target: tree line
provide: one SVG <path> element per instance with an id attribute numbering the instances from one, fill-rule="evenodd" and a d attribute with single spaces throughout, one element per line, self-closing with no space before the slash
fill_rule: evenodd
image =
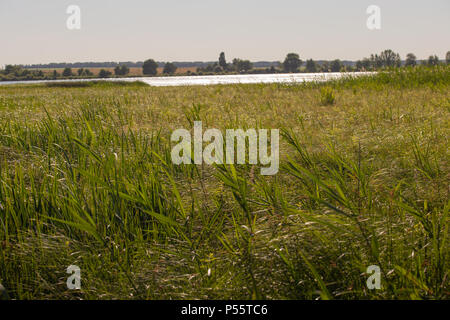
<path id="1" fill-rule="evenodd" d="M 230 74 L 285 73 L 292 73 L 305 72 L 309 73 L 322 72 L 346 72 L 373 71 L 385 68 L 400 67 L 412 67 L 419 65 L 436 66 L 442 64 L 450 64 L 450 50 L 446 54 L 445 61 L 441 62 L 437 55 L 430 55 L 428 59 L 419 61 L 413 53 L 408 53 L 405 60 L 402 61 L 400 55 L 389 49 L 377 54 L 371 54 L 370 56 L 357 61 L 353 64 L 346 64 L 338 59 L 327 61 L 318 62 L 311 59 L 303 61 L 298 53 L 288 53 L 283 61 L 265 68 L 255 68 L 253 63 L 249 60 L 239 58 L 235 58 L 228 64 L 224 52 L 221 52 L 217 61 L 207 64 L 202 67 L 198 67 L 196 72 L 187 71 L 186 75 Z M 41 70 L 35 70 L 26 68 L 20 65 L 8 65 L 2 70 L 0 70 L 0 81 L 25 80 L 45 80 L 65 78 L 65 79 L 88 78 L 107 78 L 115 76 L 120 77 L 128 76 L 130 72 L 130 67 L 126 64 L 117 64 L 114 69 L 114 73 L 105 69 L 101 69 L 96 75 L 88 68 L 78 68 L 75 73 L 70 67 L 65 67 L 61 73 L 54 69 L 52 73 L 45 73 Z M 162 65 L 151 58 L 141 63 L 143 76 L 154 76 L 158 74 L 158 68 Z M 165 75 L 171 75 L 175 74 L 178 68 L 178 63 L 174 62 L 165 62 L 163 68 L 162 73 Z"/>
<path id="2" fill-rule="evenodd" d="M 441 62 L 436 55 L 432 55 L 426 60 L 418 61 L 416 57 L 413 53 L 407 53 L 405 61 L 402 61 L 399 54 L 389 49 L 387 49 L 378 54 L 371 54 L 370 57 L 359 60 L 353 65 L 345 65 L 338 59 L 329 62 L 327 61 L 320 64 L 311 59 L 306 60 L 304 68 L 302 68 L 303 62 L 297 53 L 289 53 L 281 65 L 283 71 L 291 73 L 294 72 L 307 72 L 311 73 L 318 72 L 340 72 L 363 71 L 373 71 L 385 68 L 398 67 L 410 67 L 418 65 L 436 66 L 443 63 L 450 64 L 450 51 L 447 52 L 445 62 Z"/>
<path id="3" fill-rule="evenodd" d="M 288 53 L 283 62 L 279 62 L 277 66 L 273 66 L 266 68 L 262 68 L 254 69 L 253 63 L 248 60 L 238 58 L 234 58 L 231 63 L 227 63 L 225 53 L 221 52 L 217 61 L 206 66 L 197 68 L 197 73 L 190 73 L 191 75 L 198 74 L 217 74 L 240 73 L 274 73 L 285 72 L 289 73 L 306 72 L 310 73 L 319 72 L 340 72 L 363 71 L 372 71 L 384 68 L 408 66 L 415 66 L 419 64 L 430 66 L 435 66 L 442 63 L 436 55 L 431 55 L 427 60 L 419 61 L 413 53 L 408 53 L 405 61 L 402 62 L 399 54 L 389 49 L 387 49 L 378 54 L 373 54 L 369 57 L 356 61 L 355 65 L 344 64 L 341 60 L 337 59 L 330 61 L 326 61 L 319 63 L 310 58 L 304 62 L 297 53 Z M 150 59 L 144 62 L 143 67 L 143 75 L 157 75 L 157 64 L 154 60 Z M 176 72 L 176 65 L 173 63 L 166 63 L 163 73 L 172 74 Z M 450 50 L 446 54 L 446 59 L 444 63 L 450 64 Z"/>
<path id="4" fill-rule="evenodd" d="M 71 68 L 67 67 L 61 72 L 54 70 L 50 73 L 45 73 L 41 70 L 35 70 L 27 69 L 17 65 L 6 65 L 5 69 L 0 71 L 0 81 L 29 80 L 53 80 L 63 78 L 63 79 L 92 78 L 106 78 L 111 77 L 113 73 L 105 69 L 102 69 L 96 74 L 87 68 L 78 68 L 75 73 Z M 114 69 L 114 75 L 119 76 L 125 76 L 129 74 L 130 69 L 126 66 L 122 65 L 123 66 L 118 66 Z"/>

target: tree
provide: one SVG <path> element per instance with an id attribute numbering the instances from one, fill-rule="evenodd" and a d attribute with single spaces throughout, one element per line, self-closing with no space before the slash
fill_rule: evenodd
<path id="1" fill-rule="evenodd" d="M 126 75 L 129 74 L 130 70 L 128 66 L 124 65 L 121 66 L 122 71 L 122 75 Z"/>
<path id="2" fill-rule="evenodd" d="M 129 72 L 129 68 L 125 65 L 118 65 L 120 66 L 116 66 L 114 71 L 115 75 L 127 75 Z"/>
<path id="3" fill-rule="evenodd" d="M 219 66 L 223 68 L 223 70 L 226 70 L 227 68 L 227 64 L 225 56 L 225 53 L 223 52 L 221 52 L 219 58 Z"/>
<path id="4" fill-rule="evenodd" d="M 299 55 L 295 53 L 288 53 L 283 63 L 283 69 L 287 72 L 298 72 L 299 67 L 302 65 L 302 60 L 300 60 Z"/>
<path id="5" fill-rule="evenodd" d="M 406 66 L 416 66 L 417 62 L 417 60 L 416 56 L 412 53 L 408 53 L 406 58 L 405 65 Z"/>
<path id="6" fill-rule="evenodd" d="M 177 66 L 173 63 L 167 62 L 164 67 L 163 72 L 165 74 L 174 74 L 176 72 L 177 68 Z"/>
<path id="7" fill-rule="evenodd" d="M 361 71 L 365 71 L 370 69 L 371 63 L 370 59 L 366 58 L 362 59 L 364 60 L 358 60 L 356 63 L 356 70 Z"/>
<path id="8" fill-rule="evenodd" d="M 248 60 L 243 60 L 236 58 L 234 59 L 233 60 L 233 65 L 234 69 L 238 72 L 245 72 L 251 70 L 253 67 L 252 63 Z"/>
<path id="9" fill-rule="evenodd" d="M 306 71 L 312 73 L 318 72 L 317 71 L 317 65 L 314 61 L 313 59 L 310 59 L 306 61 Z"/>
<path id="10" fill-rule="evenodd" d="M 69 77 L 73 75 L 72 70 L 71 68 L 65 68 L 62 74 L 64 77 Z"/>
<path id="11" fill-rule="evenodd" d="M 330 65 L 331 71 L 332 72 L 340 72 L 342 67 L 342 62 L 338 59 L 334 60 L 333 60 Z"/>
<path id="12" fill-rule="evenodd" d="M 52 74 L 53 79 L 55 79 L 59 77 L 61 75 L 55 70 L 53 70 L 53 76 Z"/>
<path id="13" fill-rule="evenodd" d="M 373 55 L 372 53 L 371 55 L 370 60 L 370 64 L 373 70 L 374 69 L 382 68 L 383 64 L 378 54 Z"/>
<path id="14" fill-rule="evenodd" d="M 21 67 L 20 66 L 12 65 L 6 65 L 5 68 L 4 73 L 6 74 L 10 74 L 14 73 L 16 74 L 20 73 L 21 69 Z"/>
<path id="15" fill-rule="evenodd" d="M 381 52 L 379 58 L 382 66 L 387 67 L 400 67 L 401 63 L 400 55 L 399 54 L 392 51 L 393 50 L 388 49 Z"/>
<path id="16" fill-rule="evenodd" d="M 371 62 L 369 58 L 363 58 L 362 63 L 362 67 L 363 65 L 364 70 L 369 70 L 371 66 Z"/>
<path id="17" fill-rule="evenodd" d="M 319 72 L 329 72 L 329 63 L 326 61 L 324 61 L 320 66 L 319 70 L 321 71 Z"/>
<path id="18" fill-rule="evenodd" d="M 356 71 L 356 68 L 352 65 L 345 65 L 343 68 L 344 71 L 347 72 L 352 72 Z"/>
<path id="19" fill-rule="evenodd" d="M 99 77 L 102 78 L 106 78 L 111 76 L 112 74 L 113 73 L 104 69 L 101 69 L 99 73 Z"/>
<path id="20" fill-rule="evenodd" d="M 357 60 L 356 65 L 356 69 L 359 71 L 363 70 L 363 64 L 361 60 Z"/>
<path id="21" fill-rule="evenodd" d="M 152 59 L 147 59 L 143 64 L 143 74 L 146 75 L 156 75 L 157 73 L 158 64 Z"/>
<path id="22" fill-rule="evenodd" d="M 83 68 L 79 68 L 77 71 L 78 76 L 82 76 L 84 72 L 84 69 Z"/>
<path id="23" fill-rule="evenodd" d="M 439 59 L 436 55 L 433 55 L 429 56 L 429 57 L 427 62 L 428 66 L 434 66 L 439 65 Z"/>
<path id="24" fill-rule="evenodd" d="M 446 54 L 446 63 L 449 64 L 450 64 L 450 52 L 449 50 Z"/>

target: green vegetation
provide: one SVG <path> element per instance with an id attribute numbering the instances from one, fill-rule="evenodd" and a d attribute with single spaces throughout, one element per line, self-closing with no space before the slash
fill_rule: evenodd
<path id="1" fill-rule="evenodd" d="M 44 65 L 17 66 L 7 65 L 4 70 L 0 70 L 0 81 L 41 80 L 70 79 L 108 78 L 113 77 L 112 72 L 102 68 L 97 75 L 83 66 L 114 66 L 114 77 L 137 76 L 154 76 L 158 74 L 158 66 L 163 67 L 162 75 L 173 75 L 178 68 L 195 65 L 194 70 L 187 70 L 181 74 L 189 76 L 227 74 L 273 74 L 286 72 L 291 73 L 307 72 L 311 73 L 320 72 L 354 72 L 375 71 L 404 66 L 409 67 L 416 66 L 418 62 L 416 56 L 411 53 L 407 54 L 405 62 L 401 62 L 399 54 L 389 49 L 383 51 L 379 54 L 373 54 L 369 57 L 355 62 L 336 60 L 316 62 L 312 59 L 306 60 L 305 67 L 298 53 L 288 53 L 283 62 L 260 62 L 253 63 L 249 60 L 234 58 L 231 63 L 227 63 L 224 52 L 220 53 L 218 61 L 212 63 L 196 62 L 173 62 L 159 63 L 152 59 L 148 59 L 144 62 L 100 63 L 55 63 Z M 440 61 L 438 56 L 432 54 L 427 60 L 419 61 L 424 66 L 436 66 L 450 63 L 450 52 L 447 52 L 445 61 Z M 61 67 L 65 66 L 61 76 L 55 69 L 52 74 L 46 74 L 40 69 L 28 69 L 32 67 L 39 68 Z M 142 69 L 142 73 L 130 75 L 130 66 L 136 66 Z M 78 67 L 75 75 L 70 66 Z M 267 66 L 261 68 L 261 63 Z"/>
<path id="2" fill-rule="evenodd" d="M 283 70 L 286 72 L 295 73 L 293 72 L 298 72 L 301 65 L 302 65 L 302 61 L 297 53 L 289 53 L 286 57 L 283 63 Z"/>
<path id="3" fill-rule="evenodd" d="M 120 87 L 124 87 L 129 86 L 133 87 L 142 86 L 146 87 L 147 85 L 145 83 L 137 81 L 132 82 L 124 81 L 72 81 L 68 82 L 56 82 L 46 83 L 38 86 L 38 87 L 61 88 L 73 88 L 92 87 L 101 88 Z M 34 85 L 27 85 L 24 87 L 34 87 Z"/>
<path id="4" fill-rule="evenodd" d="M 225 53 L 223 52 L 221 52 L 219 56 L 219 66 L 224 70 L 226 70 L 228 66 L 227 61 L 226 63 Z"/>
<path id="5" fill-rule="evenodd" d="M 439 58 L 435 55 L 431 55 L 433 56 L 429 56 L 427 63 L 428 66 L 436 66 L 440 64 Z"/>
<path id="6" fill-rule="evenodd" d="M 342 65 L 341 61 L 338 59 L 334 60 L 330 63 L 330 68 L 331 72 L 340 72 L 343 66 Z"/>
<path id="7" fill-rule="evenodd" d="M 325 87 L 321 88 L 321 100 L 320 100 L 322 105 L 332 105 L 334 104 L 336 100 L 334 92 L 330 87 Z"/>
<path id="8" fill-rule="evenodd" d="M 408 53 L 410 54 L 407 54 L 407 58 L 405 62 L 405 66 L 415 66 L 417 64 L 417 60 L 416 56 L 412 53 Z"/>
<path id="9" fill-rule="evenodd" d="M 128 75 L 130 70 L 128 66 L 124 65 L 118 65 L 120 66 L 116 66 L 114 70 L 115 75 L 122 76 Z"/>
<path id="10" fill-rule="evenodd" d="M 152 59 L 147 59 L 143 64 L 143 74 L 146 75 L 156 75 L 157 73 L 158 64 Z"/>
<path id="11" fill-rule="evenodd" d="M 317 72 L 317 66 L 316 62 L 312 59 L 310 59 L 306 61 L 306 72 L 311 73 Z"/>
<path id="12" fill-rule="evenodd" d="M 72 69 L 70 68 L 65 68 L 62 73 L 63 76 L 65 77 L 69 77 L 73 76 Z"/>
<path id="13" fill-rule="evenodd" d="M 234 59 L 233 60 L 233 68 L 236 72 L 241 73 L 245 73 L 252 69 L 253 67 L 252 63 L 248 60 L 244 60 L 236 58 Z"/>
<path id="14" fill-rule="evenodd" d="M 369 77 L 341 80 L 328 83 L 231 85 L 181 87 L 149 87 L 139 83 L 86 82 L 81 85 L 68 84 L 0 86 L 0 280 L 10 298 L 93 299 L 160 299 L 165 298 L 190 299 L 449 299 L 449 158 L 450 66 L 428 67 L 420 66 L 384 72 Z M 276 176 L 260 176 L 258 165 L 219 166 L 172 164 L 170 136 L 174 129 L 192 127 L 195 120 L 202 120 L 204 128 L 281 128 L 280 171 Z M 66 267 L 77 264 L 81 269 L 81 292 L 66 289 Z M 371 265 L 381 266 L 382 290 L 368 290 L 366 268 Z"/>
<path id="15" fill-rule="evenodd" d="M 163 72 L 163 74 L 174 74 L 176 72 L 177 68 L 175 64 L 168 62 L 167 62 L 164 67 Z"/>
<path id="16" fill-rule="evenodd" d="M 99 77 L 102 78 L 107 78 L 111 76 L 112 74 L 113 73 L 104 69 L 101 69 L 99 73 Z"/>

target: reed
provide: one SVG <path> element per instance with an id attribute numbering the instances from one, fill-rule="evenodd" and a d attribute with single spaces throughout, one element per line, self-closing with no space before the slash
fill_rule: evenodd
<path id="1" fill-rule="evenodd" d="M 449 136 L 450 88 L 449 66 L 393 70 L 369 77 L 333 81 L 329 83 L 232 85 L 157 88 L 135 83 L 89 83 L 81 85 L 28 85 L 0 87 L 0 282 L 13 299 L 164 299 L 449 299 Z M 195 120 L 201 120 L 205 128 L 281 128 L 280 171 L 276 176 L 261 176 L 257 165 L 174 165 L 171 161 L 170 133 L 177 128 L 191 128 Z M 74 291 L 66 289 L 66 267 L 77 264 L 82 270 L 82 290 Z M 382 270 L 382 289 L 368 290 L 366 268 L 377 264 Z"/>

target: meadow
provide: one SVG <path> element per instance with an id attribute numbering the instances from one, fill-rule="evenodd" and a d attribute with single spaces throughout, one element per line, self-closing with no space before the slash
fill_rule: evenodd
<path id="1" fill-rule="evenodd" d="M 450 298 L 449 273 L 449 212 L 450 66 L 399 69 L 355 79 L 336 80 L 325 83 L 229 85 L 173 87 L 150 87 L 141 83 L 80 83 L 0 86 L 0 281 L 12 299 L 446 299 Z M 204 128 L 253 128 L 280 129 L 280 172 L 273 176 L 261 176 L 259 165 L 174 165 L 171 160 L 171 132 L 179 128 L 192 128 L 195 120 L 202 120 Z M 81 290 L 67 290 L 67 269 L 71 264 L 81 267 Z M 367 268 L 373 264 L 381 268 L 381 290 L 367 288 Z"/>

